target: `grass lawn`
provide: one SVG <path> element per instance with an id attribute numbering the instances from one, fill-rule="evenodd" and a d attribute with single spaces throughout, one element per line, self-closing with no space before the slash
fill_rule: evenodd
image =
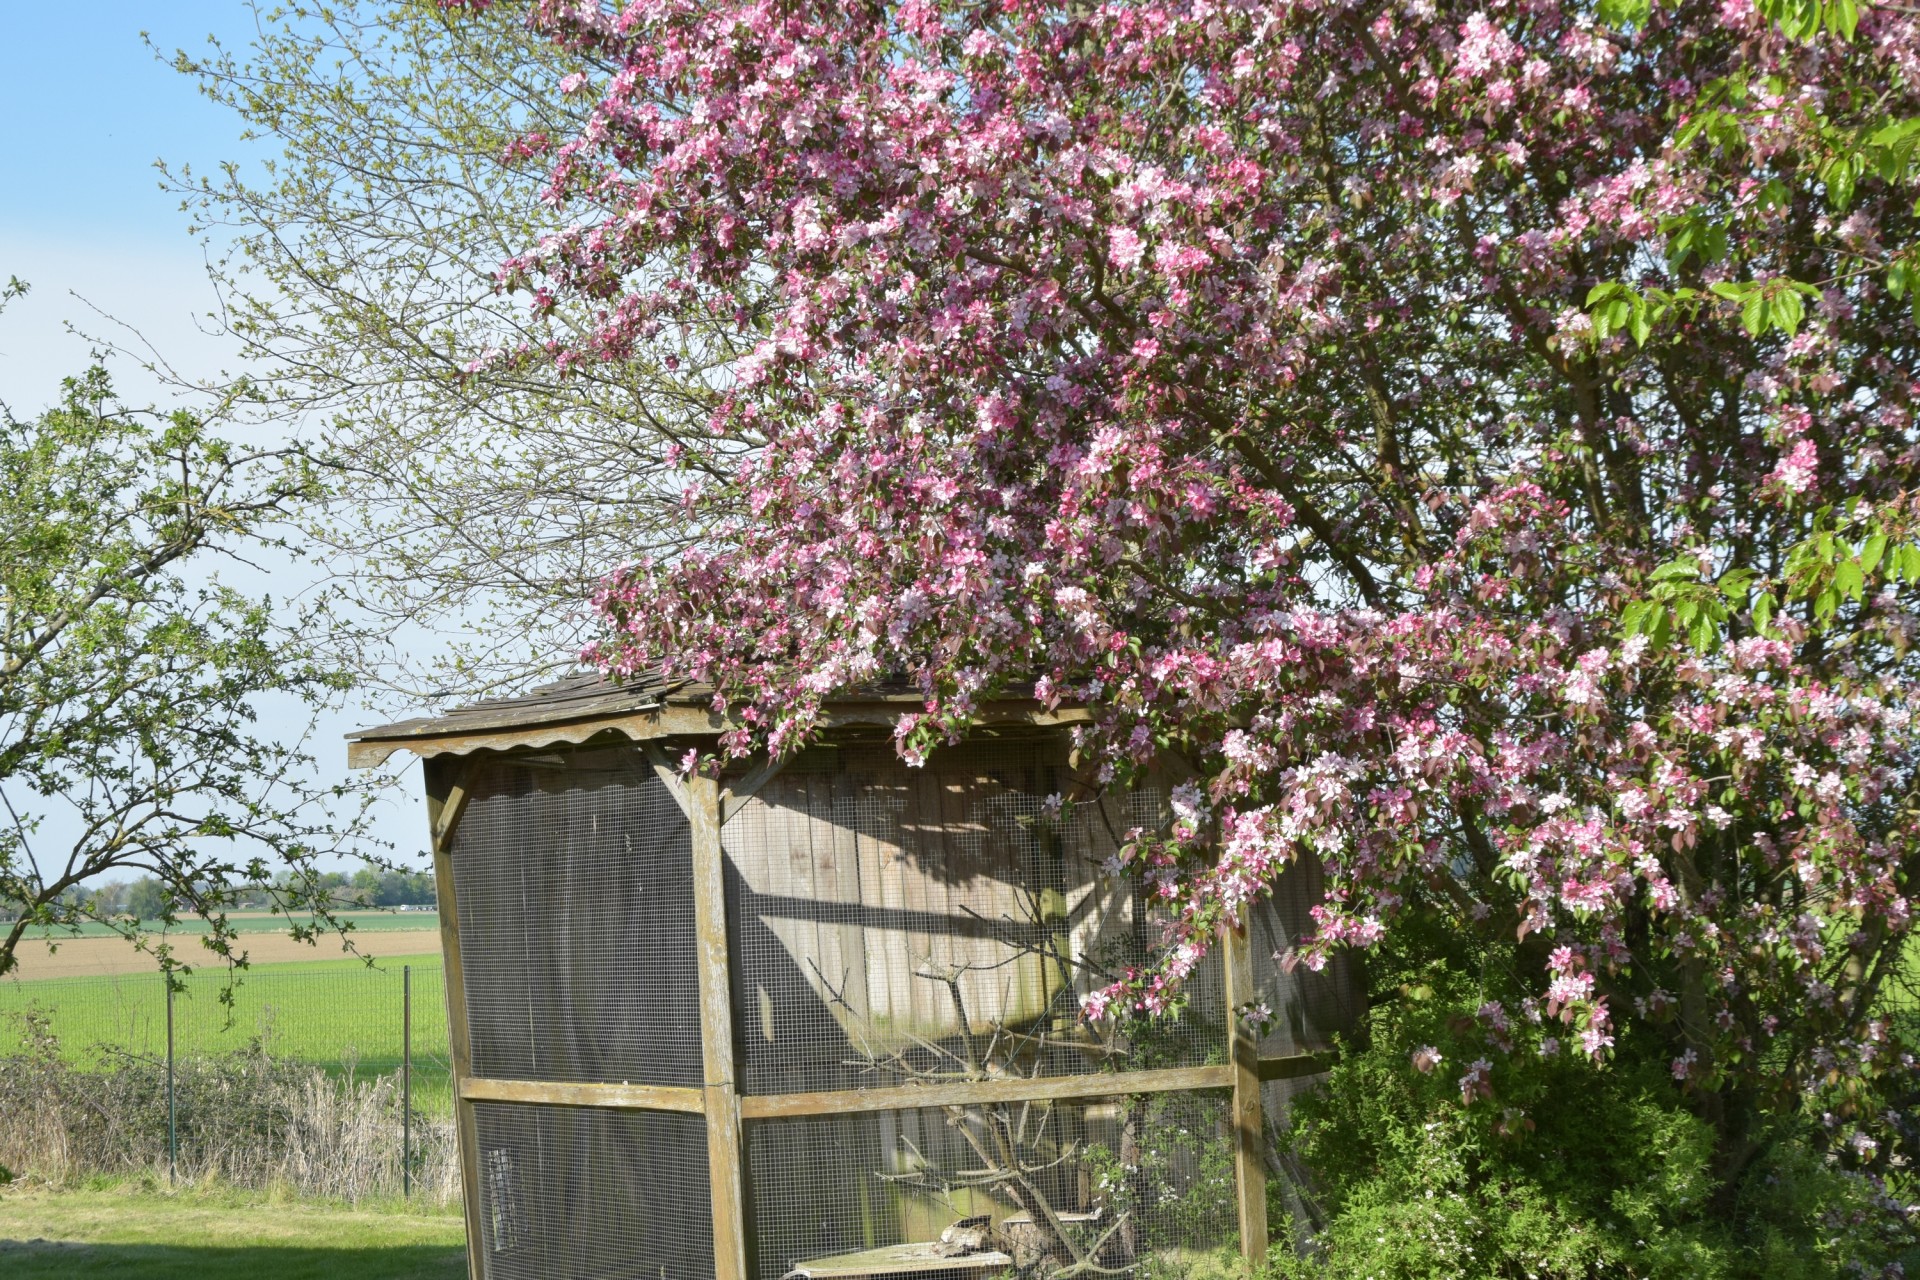
<path id="1" fill-rule="evenodd" d="M 358 1210 L 227 1196 L 174 1195 L 126 1190 L 80 1191 L 0 1190 L 0 1274 L 11 1280 L 78 1280 L 89 1277 L 138 1277 L 145 1280 L 452 1280 L 465 1276 L 462 1221 L 456 1216 Z"/>
<path id="2" fill-rule="evenodd" d="M 348 958 L 255 966 L 242 973 L 230 1009 L 219 1001 L 228 976 L 219 968 L 189 974 L 175 1002 L 175 1045 L 179 1055 L 236 1052 L 261 1037 L 273 1053 L 340 1071 L 350 1064 L 359 1075 L 397 1071 L 402 1054 L 402 963 L 386 962 L 377 970 Z M 22 1026 L 16 1014 L 31 1008 L 46 1013 L 65 1057 L 84 1065 L 105 1047 L 151 1056 L 165 1054 L 167 1001 L 160 976 L 129 974 L 0 983 L 0 1057 L 20 1051 Z M 446 1091 L 448 1041 L 440 956 L 410 958 L 413 987 L 413 1043 L 416 1089 L 423 1102 Z"/>

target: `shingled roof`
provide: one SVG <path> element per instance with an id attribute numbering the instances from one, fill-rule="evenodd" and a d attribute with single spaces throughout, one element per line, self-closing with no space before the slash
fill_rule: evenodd
<path id="1" fill-rule="evenodd" d="M 579 673 L 515 697 L 480 701 L 433 716 L 419 717 L 347 733 L 351 768 L 376 766 L 400 749 L 424 756 L 582 743 L 608 732 L 639 741 L 675 736 L 712 736 L 732 727 L 728 716 L 713 710 L 714 687 L 703 682 L 665 680 L 652 671 L 614 680 L 599 672 Z M 904 682 L 857 687 L 827 698 L 832 722 L 888 725 L 922 703 L 921 694 Z M 1028 696 L 997 700 L 988 719 L 1039 724 L 1080 720 L 1085 716 L 1066 707 L 1050 713 Z"/>

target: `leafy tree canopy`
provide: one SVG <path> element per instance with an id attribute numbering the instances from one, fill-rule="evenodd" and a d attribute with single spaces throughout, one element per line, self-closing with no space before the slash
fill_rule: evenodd
<path id="1" fill-rule="evenodd" d="M 689 533 L 666 462 L 678 438 L 704 430 L 717 370 L 752 347 L 728 317 L 680 345 L 654 347 L 625 359 L 464 369 L 479 352 L 528 346 L 561 353 L 588 339 L 597 305 L 562 299 L 536 316 L 495 291 L 500 261 L 566 221 L 541 199 L 547 164 L 535 139 L 563 137 L 586 124 L 586 103 L 550 90 L 566 74 L 607 69 L 586 50 L 556 47 L 512 22 L 453 22 L 430 0 L 343 0 L 325 5 L 256 3 L 253 41 L 164 55 L 210 99 L 234 111 L 267 158 L 201 173 L 176 162 L 163 175 L 219 252 L 213 266 L 225 303 L 212 321 L 237 343 L 260 394 L 250 411 L 298 432 L 320 469 L 326 499 L 296 512 L 308 546 L 320 553 L 364 625 L 324 637 L 360 679 L 418 700 L 519 684 L 572 660 L 591 634 L 592 614 L 582 605 L 606 570 L 644 548 L 670 553 Z M 408 642 L 427 628 L 437 633 L 431 647 Z"/>
<path id="2" fill-rule="evenodd" d="M 138 915 L 169 921 L 182 909 L 208 918 L 207 946 L 226 960 L 244 960 L 223 913 L 247 892 L 266 889 L 301 937 L 329 924 L 327 899 L 317 891 L 317 858 L 353 848 L 363 831 L 352 804 L 314 783 L 297 734 L 262 733 L 262 710 L 323 706 L 345 687 L 345 677 L 315 661 L 300 634 L 320 620 L 274 616 L 288 607 L 220 585 L 206 570 L 209 560 L 263 546 L 287 508 L 313 491 L 312 477 L 297 452 L 239 449 L 210 433 L 211 415 L 138 413 L 118 403 L 103 369 L 67 380 L 62 403 L 31 419 L 0 418 L 0 869 L 0 900 L 12 908 L 0 938 L 0 975 L 13 968 L 19 940 L 97 918 L 144 942 L 138 926 L 107 900 L 75 889 L 110 872 L 145 872 Z M 170 968 L 192 962 L 161 947 L 161 960 Z"/>

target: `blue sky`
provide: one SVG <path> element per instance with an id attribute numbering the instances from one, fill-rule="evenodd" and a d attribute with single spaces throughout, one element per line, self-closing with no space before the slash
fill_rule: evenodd
<path id="1" fill-rule="evenodd" d="M 20 418 L 29 418 L 57 395 L 61 377 L 86 368 L 91 344 L 67 332 L 67 324 L 126 343 L 135 329 L 184 376 L 210 378 L 233 366 L 231 347 L 200 329 L 215 300 L 178 199 L 160 190 L 156 158 L 206 171 L 247 155 L 239 121 L 198 94 L 193 81 L 160 62 L 142 40 L 143 29 L 169 57 L 177 47 L 198 52 L 211 32 L 231 47 L 245 47 L 253 29 L 252 9 L 242 0 L 79 0 L 63 5 L 9 4 L 0 62 L 0 161 L 0 282 L 11 274 L 31 283 L 32 293 L 0 313 L 0 399 Z M 326 719 L 310 746 L 325 781 L 345 779 L 343 731 L 392 718 L 405 708 L 355 708 Z M 402 855 L 421 846 L 425 823 L 419 801 L 383 806 L 384 832 Z M 110 362 L 122 397 L 139 403 L 161 398 L 161 388 L 131 361 Z M 288 717 L 281 731 L 297 728 L 293 705 L 268 710 Z M 271 585 L 277 595 L 294 585 L 281 573 Z M 408 772 L 407 793 L 418 797 L 417 768 Z"/>
<path id="2" fill-rule="evenodd" d="M 163 49 L 200 49 L 210 32 L 233 44 L 244 44 L 253 26 L 250 8 L 240 0 L 93 0 L 65 5 L 8 5 L 4 56 L 0 54 L 0 118 L 10 122 L 0 146 L 8 181 L 0 182 L 0 276 L 15 275 L 31 283 L 35 293 L 0 316 L 0 396 L 22 414 L 38 407 L 57 389 L 59 376 L 86 362 L 87 346 L 62 334 L 62 322 L 78 322 L 100 332 L 108 327 L 70 292 L 142 329 L 175 362 L 216 372 L 222 352 L 195 332 L 192 320 L 213 302 L 177 200 L 159 189 L 154 160 L 188 161 L 197 169 L 244 156 L 239 122 L 199 96 L 192 82 L 155 58 L 140 37 L 145 29 Z"/>

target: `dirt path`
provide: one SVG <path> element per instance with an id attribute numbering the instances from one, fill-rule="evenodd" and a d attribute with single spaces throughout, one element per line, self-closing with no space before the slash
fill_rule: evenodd
<path id="1" fill-rule="evenodd" d="M 153 957 L 120 938 L 79 938 L 60 942 L 55 952 L 44 941 L 24 940 L 19 944 L 17 977 L 24 980 L 150 972 L 158 969 Z M 324 938 L 311 946 L 279 933 L 248 933 L 239 940 L 253 964 L 336 959 L 346 956 L 337 940 Z M 441 940 L 437 929 L 368 931 L 354 934 L 359 953 L 384 959 L 438 953 Z M 197 938 L 191 935 L 176 939 L 176 952 L 196 966 L 220 963 L 218 958 L 198 946 Z"/>

